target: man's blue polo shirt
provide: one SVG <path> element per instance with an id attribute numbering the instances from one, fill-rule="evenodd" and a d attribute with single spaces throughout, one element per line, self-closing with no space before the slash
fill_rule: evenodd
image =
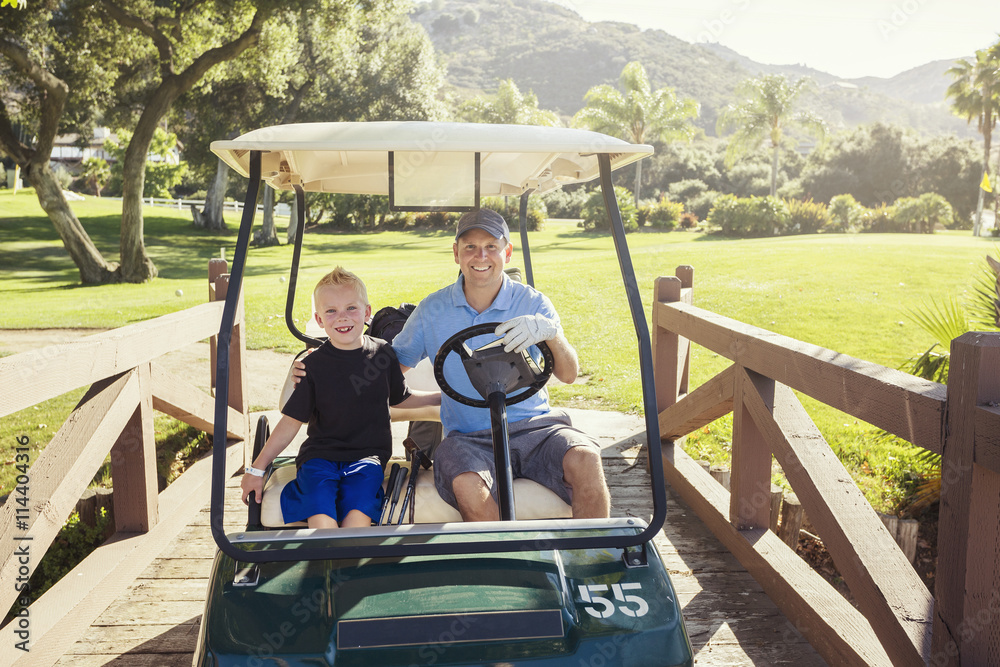
<path id="1" fill-rule="evenodd" d="M 428 296 L 419 303 L 400 332 L 393 340 L 392 346 L 401 364 L 412 367 L 427 356 L 433 359 L 442 344 L 455 333 L 471 326 L 489 322 L 503 322 L 519 315 L 542 314 L 558 322 L 558 315 L 549 299 L 534 288 L 512 281 L 504 274 L 501 288 L 492 305 L 480 314 L 468 304 L 464 291 L 464 277 L 460 276 L 455 283 Z M 465 406 L 442 394 L 441 401 L 441 420 L 446 434 L 454 430 L 465 433 L 491 428 L 489 409 Z M 550 410 L 547 391 L 543 389 L 534 396 L 507 408 L 508 421 L 512 423 L 533 416 L 544 414 Z M 445 364 L 445 376 L 456 391 L 472 398 L 481 398 L 472 385 L 457 354 L 451 354 Z M 492 333 L 467 340 L 468 346 L 473 349 L 497 339 Z M 534 356 L 539 357 L 537 348 L 532 348 Z"/>

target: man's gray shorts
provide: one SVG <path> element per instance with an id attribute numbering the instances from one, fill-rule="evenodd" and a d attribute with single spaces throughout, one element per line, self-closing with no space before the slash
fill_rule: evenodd
<path id="1" fill-rule="evenodd" d="M 572 504 L 572 496 L 564 481 L 563 457 L 572 447 L 583 446 L 599 450 L 599 446 L 593 438 L 572 426 L 569 416 L 562 411 L 554 410 L 543 415 L 529 418 L 509 424 L 508 429 L 513 477 L 531 479 L 552 490 L 568 504 Z M 442 499 L 457 509 L 457 502 L 452 489 L 452 480 L 465 472 L 477 472 L 489 486 L 495 500 L 497 496 L 491 429 L 467 433 L 451 432 L 439 444 L 434 455 L 434 473 L 436 487 Z"/>

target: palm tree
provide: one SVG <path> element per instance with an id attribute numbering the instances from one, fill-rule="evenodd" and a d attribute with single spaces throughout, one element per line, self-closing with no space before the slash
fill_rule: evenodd
<path id="1" fill-rule="evenodd" d="M 947 89 L 946 96 L 952 99 L 952 109 L 958 115 L 965 117 L 970 124 L 974 118 L 977 122 L 979 132 L 984 136 L 984 150 L 983 173 L 988 175 L 992 133 L 1000 113 L 1000 41 L 989 50 L 984 49 L 976 51 L 974 59 L 960 59 L 947 71 L 954 79 Z M 979 236 L 985 192 L 980 187 L 974 226 L 974 235 Z"/>
<path id="2" fill-rule="evenodd" d="M 611 86 L 604 84 L 590 88 L 585 96 L 586 106 L 574 115 L 573 124 L 639 144 L 660 140 L 691 139 L 696 129 L 688 120 L 698 117 L 699 106 L 693 99 L 687 98 L 679 100 L 672 88 L 663 88 L 653 91 L 646 72 L 641 63 L 633 61 L 627 64 L 622 71 L 619 81 L 624 94 Z M 636 177 L 634 191 L 635 202 L 639 202 L 642 160 L 636 162 Z"/>
<path id="3" fill-rule="evenodd" d="M 791 84 L 784 75 L 765 75 L 743 81 L 735 90 L 741 101 L 727 105 L 720 113 L 717 125 L 719 133 L 735 130 L 727 148 L 726 164 L 729 168 L 743 155 L 756 150 L 766 140 L 770 140 L 772 154 L 770 195 L 776 196 L 779 150 L 784 140 L 785 129 L 798 126 L 811 134 L 821 137 L 825 134 L 825 125 L 821 119 L 811 112 L 794 110 L 800 95 L 812 87 L 811 79 L 801 78 Z"/>
<path id="4" fill-rule="evenodd" d="M 950 341 L 972 330 L 983 331 L 1000 330 L 1000 254 L 997 259 L 987 254 L 985 263 L 974 278 L 973 291 L 961 302 L 953 297 L 941 303 L 933 301 L 907 313 L 908 317 L 936 341 L 920 356 L 909 360 L 902 368 L 910 374 L 942 384 L 947 383 L 950 364 Z M 922 449 L 917 455 L 928 467 L 914 493 L 907 501 L 907 510 L 912 517 L 939 501 L 941 489 L 941 455 Z"/>
<path id="5" fill-rule="evenodd" d="M 505 79 L 499 83 L 497 94 L 490 96 L 479 96 L 463 103 L 460 110 L 461 117 L 468 122 L 495 124 L 539 125 L 555 127 L 561 124 L 558 115 L 552 111 L 539 109 L 537 97 L 532 91 L 523 94 L 512 79 Z"/>

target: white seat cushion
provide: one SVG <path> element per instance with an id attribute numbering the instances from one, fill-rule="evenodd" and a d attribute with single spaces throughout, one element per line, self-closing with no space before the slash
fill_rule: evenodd
<path id="1" fill-rule="evenodd" d="M 296 473 L 296 466 L 292 464 L 278 467 L 269 478 L 264 488 L 263 500 L 261 504 L 261 522 L 263 526 L 272 528 L 291 527 L 305 527 L 307 522 L 297 522 L 290 524 L 286 524 L 283 518 L 280 502 L 281 492 L 285 485 L 295 479 Z"/>
<path id="2" fill-rule="evenodd" d="M 520 520 L 552 518 L 570 518 L 572 513 L 571 507 L 552 491 L 533 481 L 525 479 L 514 479 L 515 515 Z M 415 512 L 414 523 L 443 523 L 462 521 L 460 513 L 439 497 L 433 479 L 433 470 L 420 469 L 415 490 Z M 277 468 L 266 483 L 260 521 L 268 528 L 299 527 L 306 526 L 305 522 L 285 524 L 281 513 L 280 500 L 281 489 L 295 477 L 295 465 L 288 465 Z M 389 523 L 396 523 L 403 505 L 404 487 Z M 409 511 L 407 510 L 403 523 L 409 523 Z"/>

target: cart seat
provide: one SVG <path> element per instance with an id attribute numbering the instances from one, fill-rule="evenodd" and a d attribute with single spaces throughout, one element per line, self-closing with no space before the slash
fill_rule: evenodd
<path id="1" fill-rule="evenodd" d="M 560 497 L 546 487 L 527 479 L 515 479 L 513 487 L 515 499 L 515 515 L 522 520 L 553 518 L 572 518 L 572 509 Z M 421 469 L 418 473 L 414 503 L 414 523 L 445 523 L 462 521 L 461 516 L 457 510 L 442 500 L 437 492 L 433 479 L 433 469 L 427 470 Z M 264 527 L 275 529 L 307 526 L 305 522 L 285 524 L 280 505 L 281 489 L 295 478 L 296 469 L 293 464 L 277 467 L 266 483 L 261 510 L 261 522 Z M 391 521 L 397 523 L 402 503 L 402 493 Z M 408 510 L 402 523 L 410 523 Z"/>

